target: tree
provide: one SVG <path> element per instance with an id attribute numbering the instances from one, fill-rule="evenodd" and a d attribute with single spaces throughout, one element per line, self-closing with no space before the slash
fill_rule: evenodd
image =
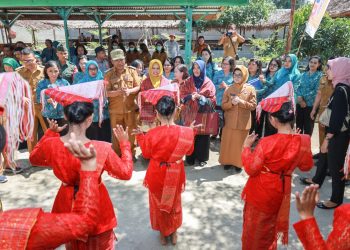
<path id="1" fill-rule="evenodd" d="M 291 7 L 291 1 L 289 0 L 272 0 L 274 4 L 275 4 L 278 9 L 290 9 Z M 309 1 L 305 0 L 297 0 L 296 3 L 296 8 L 298 9 L 300 7 L 304 6 Z"/>
<path id="2" fill-rule="evenodd" d="M 275 4 L 270 0 L 251 0 L 248 5 L 242 6 L 225 7 L 224 11 L 217 20 L 203 20 L 196 22 L 194 22 L 193 27 L 197 29 L 199 33 L 200 32 L 207 30 L 211 28 L 215 28 L 222 32 L 226 29 L 228 25 L 233 23 L 239 26 L 245 24 L 258 24 L 259 22 L 266 21 L 269 16 L 276 8 Z M 180 22 L 179 28 L 183 33 L 185 30 L 185 26 L 184 22 Z"/>
<path id="3" fill-rule="evenodd" d="M 297 52 L 301 39 L 300 56 L 303 57 L 308 57 L 314 55 L 320 55 L 326 61 L 329 57 L 350 56 L 350 19 L 346 18 L 332 18 L 326 13 L 322 20 L 320 25 L 313 39 L 304 32 L 306 24 L 312 9 L 312 5 L 308 5 L 296 11 L 295 16 L 295 21 L 293 31 L 293 39 L 292 46 L 294 52 Z"/>

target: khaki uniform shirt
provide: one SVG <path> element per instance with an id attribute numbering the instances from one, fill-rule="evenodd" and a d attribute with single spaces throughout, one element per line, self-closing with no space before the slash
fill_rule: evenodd
<path id="1" fill-rule="evenodd" d="M 114 68 L 112 68 L 106 72 L 104 79 L 108 82 L 107 85 L 107 91 L 113 91 L 125 89 L 125 88 L 130 89 L 139 86 L 141 82 L 141 80 L 136 71 L 135 68 L 131 67 L 125 66 L 124 71 L 119 76 Z M 115 97 L 109 97 L 109 110 L 110 114 L 123 114 L 129 112 L 136 111 L 137 107 L 135 100 L 138 93 L 134 94 L 130 94 L 128 97 L 124 95 Z"/>
<path id="2" fill-rule="evenodd" d="M 228 38 L 230 37 L 225 37 L 222 44 L 223 46 L 224 53 L 224 57 L 229 56 L 230 56 L 234 58 L 238 52 L 238 47 L 241 42 L 242 42 L 238 36 L 235 36 L 235 37 Z M 230 38 L 232 40 L 232 44 L 230 40 Z"/>
<path id="3" fill-rule="evenodd" d="M 237 84 L 233 84 L 225 90 L 223 97 L 222 104 L 222 109 L 224 110 L 225 122 L 225 126 L 231 129 L 245 130 L 249 130 L 251 127 L 251 112 L 255 109 L 257 105 L 256 96 L 256 92 L 253 86 L 246 84 L 241 85 L 241 86 Z M 243 102 L 233 106 L 231 96 L 233 95 L 237 96 L 244 101 Z"/>
<path id="4" fill-rule="evenodd" d="M 324 111 L 328 104 L 329 99 L 331 96 L 334 90 L 333 86 L 331 82 L 332 81 L 328 81 L 326 76 L 323 76 L 320 81 L 319 90 L 321 93 L 321 98 L 319 108 L 319 114 L 320 114 Z"/>
<path id="5" fill-rule="evenodd" d="M 37 104 L 36 99 L 36 91 L 39 80 L 40 82 L 43 78 L 44 80 L 44 67 L 39 65 L 37 65 L 37 69 L 33 72 L 23 66 L 16 69 L 16 73 L 17 72 L 27 81 L 28 81 L 31 88 L 32 94 L 32 101 Z"/>

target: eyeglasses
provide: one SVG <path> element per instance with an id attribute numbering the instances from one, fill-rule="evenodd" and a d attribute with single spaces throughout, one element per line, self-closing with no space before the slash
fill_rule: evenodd
<path id="1" fill-rule="evenodd" d="M 243 76 L 242 74 L 233 74 L 233 77 L 240 78 L 244 77 Z"/>
<path id="2" fill-rule="evenodd" d="M 35 60 L 33 59 L 29 59 L 27 60 L 23 60 L 23 63 L 31 63 Z"/>
<path id="3" fill-rule="evenodd" d="M 274 67 L 277 68 L 279 66 L 276 64 L 272 63 L 268 66 L 270 67 Z"/>

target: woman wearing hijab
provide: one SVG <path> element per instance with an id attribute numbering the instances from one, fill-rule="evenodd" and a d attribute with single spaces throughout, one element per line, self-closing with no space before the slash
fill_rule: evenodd
<path id="1" fill-rule="evenodd" d="M 328 168 L 329 168 L 332 179 L 332 194 L 330 200 L 318 203 L 317 206 L 322 209 L 332 209 L 337 207 L 343 203 L 345 185 L 344 172 L 342 170 L 344 164 L 346 153 L 349 143 L 350 136 L 349 133 L 349 125 L 346 119 L 348 115 L 350 100 L 350 58 L 342 57 L 328 61 L 326 74 L 328 79 L 331 80 L 334 87 L 334 91 L 329 101 L 328 107 L 331 111 L 329 123 L 326 127 L 326 136 L 321 147 L 321 153 L 327 153 Z"/>
<path id="2" fill-rule="evenodd" d="M 7 57 L 3 59 L 2 63 L 4 67 L 5 72 L 13 72 L 19 67 L 20 67 L 19 63 L 14 59 L 9 57 Z"/>
<path id="3" fill-rule="evenodd" d="M 182 104 L 181 119 L 185 126 L 189 126 L 195 120 L 198 113 L 204 113 L 210 111 L 212 105 L 215 107 L 215 86 L 212 82 L 206 75 L 205 62 L 201 60 L 198 60 L 193 63 L 193 75 L 187 80 L 179 86 L 180 90 L 180 96 Z M 200 166 L 204 166 L 209 158 L 210 135 L 197 135 L 195 138 L 195 144 L 193 153 L 185 158 L 188 165 L 194 165 L 196 160 L 198 160 Z"/>
<path id="4" fill-rule="evenodd" d="M 249 73 L 245 66 L 237 66 L 234 71 L 233 78 L 234 83 L 225 90 L 222 101 L 222 108 L 224 111 L 225 126 L 223 127 L 219 161 L 224 167 L 227 170 L 233 167 L 236 171 L 238 173 L 242 171 L 242 165 L 241 154 L 244 141 L 248 134 L 252 124 L 251 121 L 251 111 L 255 109 L 257 105 L 256 100 L 256 93 L 254 87 L 245 83 L 247 83 Z"/>
<path id="5" fill-rule="evenodd" d="M 298 60 L 296 55 L 292 54 L 288 54 L 285 59 L 284 64 L 281 69 L 277 71 L 273 79 L 273 83 L 271 87 L 270 92 L 271 93 L 278 89 L 280 87 L 285 83 L 289 81 L 292 81 L 295 90 L 297 89 L 296 86 L 298 83 L 300 77 L 300 73 L 298 69 Z"/>
<path id="6" fill-rule="evenodd" d="M 99 121 L 99 103 L 98 99 L 93 101 L 94 108 L 93 121 L 91 125 L 87 130 L 87 137 L 92 140 L 97 140 L 109 142 L 111 141 L 110 125 L 108 108 L 107 99 L 103 108 L 103 122 Z M 85 70 L 83 78 L 77 83 L 79 84 L 94 81 L 100 80 L 104 80 L 103 73 L 99 69 L 97 62 L 93 60 L 88 60 L 85 65 Z"/>
<path id="7" fill-rule="evenodd" d="M 141 92 L 151 89 L 153 89 L 170 84 L 170 82 L 163 74 L 163 69 L 162 62 L 157 59 L 152 59 L 149 64 L 149 71 L 148 76 L 141 84 Z M 140 92 L 139 96 L 140 96 L 139 102 L 140 108 L 140 120 L 143 127 L 144 125 L 144 130 L 155 127 L 156 125 L 156 114 L 155 107 L 150 103 L 144 100 Z"/>

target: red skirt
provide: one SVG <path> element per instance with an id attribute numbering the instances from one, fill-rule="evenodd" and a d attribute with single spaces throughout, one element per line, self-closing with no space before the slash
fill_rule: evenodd
<path id="1" fill-rule="evenodd" d="M 243 221 L 242 244 L 242 250 L 272 250 L 277 249 L 277 238 L 276 231 L 277 213 L 266 213 L 261 211 L 254 206 L 246 202 L 244 208 Z"/>
<path id="2" fill-rule="evenodd" d="M 150 217 L 152 229 L 159 231 L 165 236 L 168 236 L 175 232 L 182 224 L 182 213 L 181 196 L 181 192 L 176 192 L 176 195 L 173 208 L 171 212 L 169 213 L 159 210 L 160 199 L 155 195 L 149 191 L 149 197 Z"/>
<path id="3" fill-rule="evenodd" d="M 93 236 L 89 236 L 87 242 L 80 241 L 76 240 L 70 242 L 65 245 L 66 249 L 67 250 L 111 250 L 115 249 L 114 246 L 116 239 L 116 237 L 113 231 L 114 230 L 110 230 L 105 232 L 98 235 Z"/>

